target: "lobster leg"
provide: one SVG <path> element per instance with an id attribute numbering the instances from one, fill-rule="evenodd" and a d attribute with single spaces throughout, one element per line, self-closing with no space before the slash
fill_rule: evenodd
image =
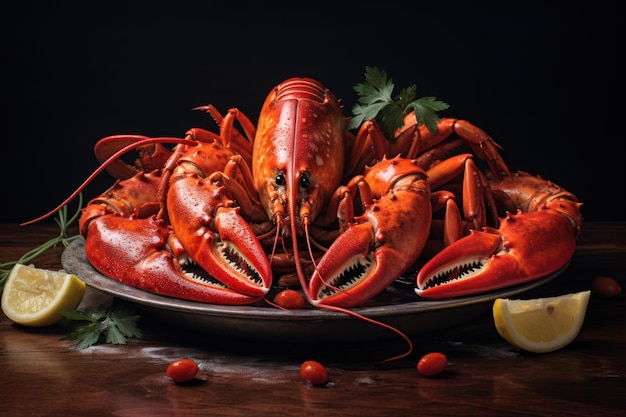
<path id="1" fill-rule="evenodd" d="M 224 117 L 213 105 L 209 105 L 196 107 L 194 110 L 204 111 L 211 115 L 220 128 L 220 138 L 224 141 L 224 145 L 229 147 L 234 152 L 241 155 L 247 161 L 251 161 L 253 139 L 256 134 L 256 129 L 254 125 L 245 114 L 237 109 L 230 109 Z M 203 137 L 213 135 L 212 133 L 201 129 L 194 128 L 186 133 L 194 140 L 204 141 Z M 243 134 L 233 126 L 236 120 L 243 129 Z"/>
<path id="2" fill-rule="evenodd" d="M 86 237 L 86 252 L 92 265 L 102 273 L 110 278 L 153 293 L 195 301 L 219 304 L 236 305 L 250 304 L 262 299 L 262 296 L 253 296 L 241 294 L 208 277 L 200 278 L 195 274 L 185 272 L 181 265 L 187 257 L 180 257 L 181 261 L 165 248 L 171 230 L 164 223 L 162 219 L 158 219 L 154 216 L 144 219 L 128 218 L 115 215 L 106 215 L 90 223 L 89 232 Z"/>
<path id="3" fill-rule="evenodd" d="M 461 154 L 443 161 L 427 171 L 431 188 L 435 190 L 446 184 L 454 178 L 463 173 L 463 210 L 464 218 L 467 223 L 469 228 L 476 229 L 486 225 L 486 209 L 483 197 L 485 191 L 481 184 L 480 177 L 480 172 L 473 161 L 471 154 Z"/>
<path id="4" fill-rule="evenodd" d="M 385 159 L 370 169 L 365 176 L 365 183 L 370 186 L 373 199 L 366 201 L 361 193 L 365 209 L 364 213 L 355 217 L 353 222 L 349 223 L 347 230 L 338 237 L 320 261 L 311 278 L 308 289 L 314 305 L 332 305 L 344 307 L 359 306 L 386 288 L 411 266 L 418 258 L 427 240 L 431 217 L 430 191 L 425 173 L 412 161 L 400 158 L 396 158 L 389 160 Z"/>
<path id="5" fill-rule="evenodd" d="M 510 175 L 510 171 L 498 151 L 500 147 L 486 132 L 469 122 L 452 118 L 443 118 L 438 122 L 436 131 L 432 132 L 424 125 L 417 125 L 414 113 L 409 113 L 405 118 L 405 127 L 398 133 L 391 147 L 392 155 L 400 154 L 407 158 L 417 158 L 419 165 L 427 169 L 445 155 L 448 150 L 458 147 L 461 143 L 467 143 L 478 157 L 487 163 L 494 177 L 499 178 L 503 175 Z M 455 141 L 453 135 L 458 136 Z"/>
<path id="6" fill-rule="evenodd" d="M 453 242 L 468 234 L 470 229 L 478 230 L 487 225 L 488 208 L 491 219 L 498 219 L 497 209 L 486 180 L 474 162 L 472 154 L 465 153 L 448 158 L 426 171 L 432 191 L 431 198 L 434 213 L 440 211 L 444 212 L 443 219 L 437 218 L 432 221 L 430 238 L 424 251 L 426 256 L 431 256 L 439 252 Z M 456 194 L 448 189 L 453 181 L 462 176 L 462 187 L 461 192 Z M 457 204 L 457 197 L 462 203 L 462 215 Z M 459 184 L 452 184 L 453 188 L 459 189 Z"/>

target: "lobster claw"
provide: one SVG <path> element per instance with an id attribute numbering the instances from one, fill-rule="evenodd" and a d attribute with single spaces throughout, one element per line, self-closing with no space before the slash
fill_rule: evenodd
<path id="1" fill-rule="evenodd" d="M 177 240 L 187 253 L 200 267 L 229 288 L 252 297 L 262 297 L 268 292 L 272 281 L 272 271 L 267 256 L 251 227 L 239 214 L 239 208 L 234 206 L 234 202 L 227 197 L 221 173 L 216 173 L 208 178 L 202 178 L 191 176 L 179 179 L 172 184 L 168 193 L 168 215 Z"/>
<path id="2" fill-rule="evenodd" d="M 436 299 L 470 295 L 500 289 L 533 281 L 554 273 L 566 266 L 575 252 L 576 234 L 569 219 L 555 210 L 542 208 L 535 212 L 525 213 L 518 210 L 517 214 L 507 213 L 498 229 L 486 227 L 481 231 L 472 230 L 470 234 L 456 241 L 435 256 L 421 268 L 417 276 L 415 292 L 421 297 Z"/>
<path id="3" fill-rule="evenodd" d="M 224 286 L 224 284 L 209 279 L 201 280 L 186 272 L 181 268 L 177 258 L 165 247 L 171 231 L 164 221 L 153 216 L 144 219 L 130 218 L 114 215 L 106 215 L 91 222 L 86 239 L 86 252 L 92 265 L 103 274 L 125 284 L 157 294 L 195 301 L 219 304 L 242 305 L 254 303 L 262 298 L 242 294 Z"/>
<path id="4" fill-rule="evenodd" d="M 384 187 L 389 187 L 386 193 L 365 206 L 365 210 L 333 243 L 318 264 L 309 282 L 308 291 L 313 305 L 330 305 L 344 307 L 360 306 L 389 286 L 416 261 L 427 241 L 431 220 L 430 189 L 426 180 L 425 173 L 410 160 L 395 158 L 390 160 L 384 160 L 375 165 L 365 178 L 372 187 L 373 195 L 379 195 L 382 189 L 376 190 L 384 177 Z"/>
<path id="5" fill-rule="evenodd" d="M 317 266 L 309 285 L 309 291 L 313 298 L 312 304 L 327 304 L 345 306 L 360 305 L 381 291 L 389 285 L 388 280 L 380 278 L 384 271 L 387 263 L 397 266 L 399 262 L 389 259 L 392 254 L 387 250 L 372 251 L 375 241 L 374 233 L 370 223 L 350 224 L 348 230 L 339 236 Z M 387 269 L 389 276 L 398 276 Z"/>

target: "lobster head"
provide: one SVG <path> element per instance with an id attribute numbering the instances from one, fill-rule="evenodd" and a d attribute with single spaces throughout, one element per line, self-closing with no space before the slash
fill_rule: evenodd
<path id="1" fill-rule="evenodd" d="M 254 144 L 252 169 L 256 187 L 263 205 L 269 217 L 281 225 L 283 216 L 288 215 L 291 220 L 292 234 L 296 234 L 296 219 L 306 222 L 314 220 L 324 208 L 331 194 L 339 184 L 342 176 L 345 156 L 344 145 L 344 130 L 345 121 L 338 101 L 331 92 L 316 80 L 305 78 L 291 78 L 276 86 L 270 93 L 265 101 L 261 111 Z"/>

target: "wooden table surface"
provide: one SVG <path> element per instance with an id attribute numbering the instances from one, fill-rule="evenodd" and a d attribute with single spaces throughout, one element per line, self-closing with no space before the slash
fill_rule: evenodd
<path id="1" fill-rule="evenodd" d="M 415 338 L 414 352 L 410 357 L 386 364 L 380 361 L 404 349 L 402 340 L 351 344 L 295 344 L 242 341 L 193 332 L 143 314 L 139 324 L 145 333 L 143 339 L 133 339 L 126 345 L 101 344 L 82 350 L 75 349 L 72 342 L 59 340 L 74 327 L 65 321 L 47 328 L 34 329 L 16 326 L 0 313 L 0 415 L 7 416 L 226 416 L 414 416 L 418 415 L 571 416 L 595 416 L 624 415 L 626 401 L 626 295 L 605 299 L 592 295 L 583 327 L 576 340 L 561 350 L 544 354 L 525 353 L 507 344 L 496 332 L 490 310 L 463 324 Z M 612 223 L 585 223 L 575 255 L 566 271 L 549 283 L 523 294 L 522 298 L 557 295 L 589 289 L 591 281 L 597 275 L 613 276 L 626 288 L 626 222 Z M 3 223 L 0 227 L 0 263 L 16 260 L 25 252 L 56 235 L 58 231 L 55 224 L 37 224 L 25 227 Z M 196 380 L 191 385 L 175 385 L 164 373 L 170 361 L 188 356 L 198 362 L 200 369 Z M 315 359 L 327 365 L 331 382 L 325 387 L 310 387 L 299 377 L 299 365 L 306 359 Z M 440 351 L 448 355 L 449 363 L 445 372 L 434 378 L 421 377 L 415 369 L 420 355 L 431 351 Z M 61 269 L 60 247 L 47 252 L 34 262 L 38 268 Z M 81 306 L 102 302 L 110 297 L 89 288 Z"/>

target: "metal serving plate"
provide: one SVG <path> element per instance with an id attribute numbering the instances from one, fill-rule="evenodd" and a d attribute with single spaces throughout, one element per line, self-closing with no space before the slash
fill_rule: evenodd
<path id="1" fill-rule="evenodd" d="M 86 257 L 84 238 L 79 238 L 72 242 L 62 253 L 62 264 L 65 270 L 78 276 L 90 286 L 113 296 L 135 303 L 142 311 L 176 324 L 212 334 L 250 339 L 269 340 L 276 342 L 356 342 L 389 339 L 398 335 L 389 330 L 344 313 L 311 308 L 286 311 L 268 305 L 263 302 L 247 306 L 231 306 L 194 302 L 150 293 L 124 284 L 107 277 L 96 271 Z M 529 291 L 550 281 L 560 274 L 563 270 L 531 283 L 473 296 L 443 300 L 421 300 L 413 291 L 415 278 L 403 277 L 365 306 L 351 309 L 359 314 L 392 326 L 410 336 L 414 336 L 444 329 L 466 322 L 491 309 L 492 303 L 496 298 L 507 298 Z"/>

